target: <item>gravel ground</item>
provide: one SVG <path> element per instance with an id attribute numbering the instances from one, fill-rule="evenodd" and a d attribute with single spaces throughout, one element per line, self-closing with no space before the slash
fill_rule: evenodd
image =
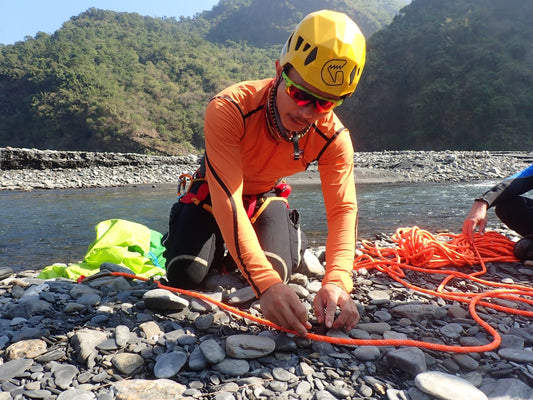
<path id="1" fill-rule="evenodd" d="M 6 149 L 0 149 L 1 172 L 0 181 L 0 190 L 22 190 L 122 186 L 126 185 L 176 183 L 179 175 L 185 172 L 193 172 L 197 167 L 199 157 L 194 155 L 179 157 L 153 157 L 137 155 L 109 153 L 89 153 L 44 151 L 22 149 L 24 157 L 17 153 L 17 163 L 9 160 Z M 533 163 L 533 153 L 523 152 L 487 152 L 447 151 L 443 152 L 425 151 L 384 151 L 355 153 L 355 178 L 358 183 L 401 182 L 462 182 L 504 178 Z M 319 179 L 316 165 L 311 165 L 307 171 L 287 178 L 290 183 L 318 183 Z"/>
<path id="2" fill-rule="evenodd" d="M 364 345 L 338 345 L 282 333 L 224 311 L 217 305 L 156 288 L 154 280 L 146 282 L 106 275 L 79 283 L 65 279 L 38 279 L 38 271 L 13 272 L 8 266 L 0 265 L 0 400 L 89 400 L 136 399 L 295 400 L 373 399 L 378 400 L 508 400 L 533 398 L 533 306 L 513 299 L 494 299 L 493 304 L 521 311 L 521 315 L 510 314 L 489 304 L 477 307 L 480 316 L 500 333 L 502 343 L 491 351 L 459 353 L 408 346 L 393 346 L 370 342 Z M 331 337 L 368 340 L 407 339 L 454 346 L 482 346 L 492 342 L 492 337 L 470 317 L 467 303 L 445 300 L 400 285 L 394 277 L 373 269 L 355 271 L 353 299 L 358 305 L 362 322 L 350 332 L 341 332 L 314 325 L 313 332 Z M 198 157 L 160 158 L 127 155 L 29 151 L 15 153 L 4 150 L 1 167 L 0 190 L 23 190 L 175 183 L 179 173 L 194 171 Z M 356 153 L 356 180 L 360 182 L 454 182 L 504 178 L 532 163 L 532 153 L 446 152 L 407 152 Z M 259 316 L 260 308 L 240 274 L 210 276 L 201 292 Z M 310 311 L 323 273 L 323 252 L 313 248 L 307 254 L 306 268 L 293 276 L 290 284 Z M 530 286 L 533 270 L 523 264 L 491 262 L 483 279 L 494 282 Z M 480 293 L 490 289 L 488 284 L 467 279 L 454 279 L 448 286 L 448 291 Z M 413 284 L 434 290 L 442 278 L 410 271 L 406 277 Z M 318 182 L 315 165 L 291 179 L 300 182 Z M 390 238 L 383 236 L 376 243 L 390 247 Z M 13 154 L 23 154 L 26 161 L 19 164 Z"/>

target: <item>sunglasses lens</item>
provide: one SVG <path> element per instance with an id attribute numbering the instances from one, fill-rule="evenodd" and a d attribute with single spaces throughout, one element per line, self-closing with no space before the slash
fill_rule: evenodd
<path id="1" fill-rule="evenodd" d="M 298 106 L 303 106 L 307 105 L 312 102 L 316 99 L 313 98 L 307 93 L 292 85 L 286 85 L 288 95 L 295 101 Z"/>
<path id="2" fill-rule="evenodd" d="M 336 104 L 330 101 L 322 100 L 317 100 L 315 106 L 318 112 L 328 112 L 332 110 L 335 106 Z"/>

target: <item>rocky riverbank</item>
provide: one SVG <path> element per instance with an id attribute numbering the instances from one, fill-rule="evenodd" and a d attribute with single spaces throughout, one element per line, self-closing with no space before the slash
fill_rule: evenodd
<path id="1" fill-rule="evenodd" d="M 49 400 L 129 400 L 212 399 L 216 400 L 275 399 L 332 400 L 341 399 L 396 400 L 512 400 L 533 398 L 533 326 L 527 316 L 513 315 L 487 307 L 478 306 L 479 315 L 502 335 L 501 345 L 491 351 L 464 353 L 427 349 L 416 346 L 393 346 L 369 342 L 365 345 L 338 345 L 282 333 L 223 310 L 218 306 L 185 294 L 178 294 L 156 287 L 155 281 L 144 282 L 119 276 L 102 276 L 79 283 L 64 279 L 41 280 L 33 270 L 15 274 L 3 267 L 0 272 L 0 400 L 44 399 Z M 347 338 L 367 340 L 406 339 L 451 346 L 485 346 L 494 339 L 470 317 L 467 303 L 451 302 L 403 287 L 383 272 L 361 270 L 354 273 L 355 288 L 351 296 L 357 303 L 362 319 L 357 327 L 348 332 L 325 330 L 312 319 L 314 332 L 332 338 Z M 239 273 L 209 276 L 202 294 L 260 316 L 259 307 Z M 310 267 L 293 276 L 290 284 L 309 310 L 319 286 L 323 269 L 312 254 L 306 258 Z M 520 264 L 489 263 L 485 280 L 530 286 L 533 270 Z M 451 292 L 482 292 L 488 288 L 479 282 L 456 279 L 448 287 Z M 411 273 L 406 279 L 419 286 L 434 290 L 441 278 Z M 532 312 L 533 307 L 510 300 L 496 299 L 497 305 Z M 118 270 L 115 265 L 104 265 L 102 272 Z"/>
<path id="2" fill-rule="evenodd" d="M 124 400 L 211 399 L 215 400 L 274 399 L 332 400 L 337 399 L 404 400 L 512 400 L 533 398 L 533 306 L 511 299 L 491 299 L 492 303 L 521 311 L 521 316 L 487 305 L 477 306 L 480 317 L 500 332 L 502 342 L 491 351 L 463 353 L 428 349 L 417 346 L 396 346 L 374 343 L 356 346 L 345 346 L 288 335 L 223 310 L 220 306 L 193 297 L 157 288 L 156 281 L 142 281 L 107 275 L 77 283 L 66 279 L 38 279 L 38 271 L 13 272 L 7 264 L 0 264 L 0 400 Z M 470 316 L 467 303 L 445 300 L 402 286 L 395 278 L 376 270 L 354 271 L 354 290 L 351 295 L 358 305 L 362 322 L 350 332 L 328 331 L 314 322 L 312 332 L 333 337 L 369 340 L 406 339 L 455 346 L 485 346 L 494 338 Z M 198 156 L 166 158 L 124 154 L 61 152 L 1 148 L 1 190 L 24 190 L 174 183 L 179 174 L 196 169 Z M 360 182 L 429 182 L 491 180 L 503 178 L 532 163 L 532 153 L 444 152 L 381 152 L 356 154 L 356 179 Z M 259 316 L 260 307 L 240 274 L 211 275 L 201 293 Z M 290 284 L 310 311 L 323 274 L 323 250 L 306 251 L 306 268 L 293 276 Z M 517 263 L 490 262 L 484 280 L 531 287 L 533 268 Z M 448 291 L 481 293 L 491 288 L 482 282 L 456 278 L 448 285 Z M 408 281 L 433 291 L 443 277 L 409 272 Z M 316 166 L 294 178 L 298 182 L 317 182 Z M 377 245 L 391 246 L 390 238 L 382 236 Z M 117 270 L 115 265 L 105 265 L 103 271 Z"/>
<path id="3" fill-rule="evenodd" d="M 67 152 L 61 151 L 26 149 L 0 148 L 0 190 L 22 190 L 103 187 L 132 185 L 176 183 L 179 174 L 193 172 L 197 167 L 200 156 L 167 157 L 120 153 Z M 492 152 L 446 151 L 442 152 L 426 151 L 384 151 L 382 152 L 359 152 L 355 154 L 355 179 L 359 183 L 410 182 L 463 182 L 479 180 L 497 180 L 516 172 L 533 163 L 533 152 Z M 289 183 L 319 183 L 318 172 L 314 164 L 307 171 L 288 178 Z"/>

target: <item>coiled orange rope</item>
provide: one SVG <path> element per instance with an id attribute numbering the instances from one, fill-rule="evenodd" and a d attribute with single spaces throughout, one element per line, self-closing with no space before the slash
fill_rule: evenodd
<path id="1" fill-rule="evenodd" d="M 410 346 L 445 352 L 463 353 L 492 351 L 501 344 L 501 336 L 491 325 L 480 318 L 476 311 L 476 305 L 481 305 L 512 314 L 533 317 L 533 311 L 520 310 L 488 302 L 483 299 L 498 298 L 533 305 L 533 300 L 525 297 L 533 297 L 533 288 L 522 285 L 512 285 L 484 280 L 478 277 L 486 272 L 485 262 L 517 262 L 512 252 L 513 242 L 496 232 L 488 232 L 482 235 L 476 233 L 473 245 L 467 243 L 462 234 L 439 234 L 435 236 L 417 227 L 398 229 L 393 237 L 396 247 L 387 248 L 380 247 L 368 241 L 362 241 L 362 254 L 355 259 L 354 269 L 369 269 L 373 268 L 388 274 L 391 278 L 413 290 L 454 301 L 467 303 L 472 318 L 494 338 L 491 343 L 478 346 L 459 346 L 439 344 L 415 340 L 399 339 L 357 339 L 333 337 L 309 333 L 307 337 L 314 340 L 327 342 L 338 345 Z M 283 332 L 296 333 L 262 318 L 255 316 L 216 300 L 202 293 L 166 286 L 157 281 L 158 287 L 208 302 L 239 316 Z M 404 269 L 430 274 L 441 274 L 445 277 L 436 290 L 416 286 L 406 281 Z M 468 279 L 495 289 L 479 293 L 444 292 L 446 285 L 454 278 Z M 471 267 L 480 264 L 480 269 L 471 273 L 465 273 L 443 268 L 451 266 L 457 268 Z M 148 279 L 125 273 L 114 272 L 110 275 L 147 281 Z"/>

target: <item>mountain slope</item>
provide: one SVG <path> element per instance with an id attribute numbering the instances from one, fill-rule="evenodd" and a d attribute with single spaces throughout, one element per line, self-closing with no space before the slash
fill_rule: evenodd
<path id="1" fill-rule="evenodd" d="M 134 13 L 122 13 L 92 9 L 70 19 L 53 35 L 39 33 L 33 38 L 8 46 L 0 46 L 0 146 L 33 147 L 44 149 L 136 152 L 162 154 L 180 154 L 201 149 L 203 145 L 203 112 L 210 97 L 233 82 L 249 79 L 258 79 L 274 75 L 274 61 L 295 22 L 303 16 L 303 11 L 289 12 L 296 4 L 306 10 L 319 9 L 330 5 L 338 10 L 368 15 L 370 29 L 377 29 L 390 21 L 395 13 L 393 5 L 403 3 L 398 0 L 341 0 L 293 0 L 223 0 L 212 10 L 194 18 L 166 19 L 144 17 Z M 222 37 L 230 28 L 233 36 Z M 262 47 L 253 41 L 262 39 Z M 235 23 L 246 17 L 246 23 Z M 212 42 L 211 37 L 221 39 Z"/>
<path id="2" fill-rule="evenodd" d="M 391 22 L 393 16 L 406 4 L 405 0 L 381 0 L 377 1 L 355 0 L 293 0 L 271 1 L 223 0 L 210 11 L 204 13 L 200 16 L 207 19 L 212 23 L 206 37 L 211 41 L 221 43 L 228 41 L 246 41 L 255 46 L 262 47 L 281 44 L 285 42 L 294 28 L 303 17 L 311 12 L 323 9 L 330 9 L 344 12 L 356 21 L 364 34 L 368 37 Z M 242 29 L 249 26 L 253 29 Z"/>
<path id="3" fill-rule="evenodd" d="M 396 17 L 390 26 L 372 36 L 369 41 L 368 63 L 357 92 L 340 112 L 356 137 L 357 147 L 362 150 L 393 149 L 423 149 L 506 150 L 533 148 L 533 3 L 516 0 L 415 0 Z"/>

